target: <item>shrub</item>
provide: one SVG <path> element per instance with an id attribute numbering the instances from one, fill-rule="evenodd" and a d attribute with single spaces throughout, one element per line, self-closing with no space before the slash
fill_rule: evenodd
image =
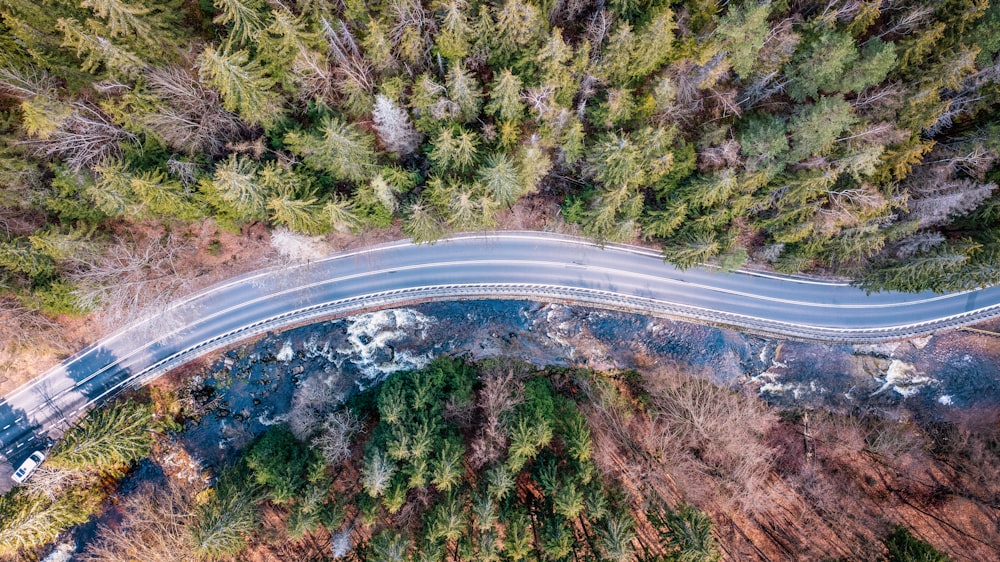
<path id="1" fill-rule="evenodd" d="M 937 550 L 931 545 L 913 536 L 911 532 L 903 526 L 895 525 L 892 532 L 883 540 L 887 550 L 887 562 L 947 562 L 951 559 L 945 554 Z"/>
<path id="2" fill-rule="evenodd" d="M 280 504 L 288 503 L 297 496 L 310 480 L 312 475 L 323 470 L 324 464 L 318 453 L 310 449 L 295 437 L 286 426 L 273 426 L 250 448 L 244 459 L 255 482 L 268 488 L 271 499 Z"/>

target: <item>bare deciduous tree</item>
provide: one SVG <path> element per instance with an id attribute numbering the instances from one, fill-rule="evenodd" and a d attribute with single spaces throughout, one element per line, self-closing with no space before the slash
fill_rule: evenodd
<path id="1" fill-rule="evenodd" d="M 391 39 L 395 43 L 401 59 L 413 68 L 421 68 L 429 56 L 431 47 L 434 43 L 434 37 L 437 30 L 437 22 L 418 0 L 404 0 L 391 3 L 391 16 L 395 20 L 390 32 Z"/>
<path id="2" fill-rule="evenodd" d="M 67 351 L 67 344 L 62 333 L 62 327 L 50 318 L 38 310 L 27 308 L 15 299 L 9 296 L 2 296 L 0 300 L 0 325 L 6 329 L 0 330 L 0 358 L 24 348 L 50 348 L 56 351 Z"/>
<path id="3" fill-rule="evenodd" d="M 682 487 L 692 491 L 710 481 L 718 490 L 705 492 L 719 495 L 721 500 L 748 513 L 759 513 L 769 508 L 771 488 L 771 470 L 775 453 L 761 438 L 776 421 L 774 415 L 757 400 L 738 394 L 703 380 L 668 376 L 658 376 L 649 378 L 648 387 L 654 407 L 650 431 L 646 436 L 646 445 L 653 453 L 669 460 L 672 472 Z"/>
<path id="4" fill-rule="evenodd" d="M 325 418 L 336 403 L 336 397 L 332 388 L 323 382 L 320 376 L 310 376 L 303 381 L 295 391 L 292 400 L 292 405 L 288 419 L 289 429 L 302 441 L 308 440 L 318 433 L 323 425 Z"/>
<path id="5" fill-rule="evenodd" d="M 371 108 L 371 93 L 375 90 L 376 82 L 373 75 L 371 62 L 364 56 L 352 32 L 343 22 L 338 22 L 339 26 L 332 24 L 324 18 L 320 18 L 324 37 L 327 39 L 329 59 L 336 65 L 335 82 L 337 87 L 344 99 L 344 103 L 354 112 L 363 113 Z"/>
<path id="6" fill-rule="evenodd" d="M 865 438 L 865 452 L 895 462 L 899 462 L 900 458 L 909 455 L 919 453 L 926 443 L 919 432 L 913 426 L 886 419 L 874 419 L 869 421 Z"/>
<path id="7" fill-rule="evenodd" d="M 54 501 L 65 494 L 71 488 L 85 488 L 99 485 L 93 475 L 88 475 L 85 471 L 77 469 L 68 469 L 47 464 L 43 464 L 33 472 L 27 486 L 31 494 L 47 498 Z"/>
<path id="8" fill-rule="evenodd" d="M 362 470 L 361 479 L 362 486 L 365 491 L 370 497 L 377 498 L 383 495 L 386 491 L 396 470 L 396 467 L 392 460 L 382 454 L 381 451 L 376 450 L 366 461 Z"/>
<path id="9" fill-rule="evenodd" d="M 151 68 L 145 75 L 150 91 L 162 101 L 157 110 L 143 117 L 143 122 L 174 148 L 193 156 L 204 153 L 214 156 L 224 154 L 227 143 L 239 137 L 245 128 L 237 116 L 223 109 L 220 94 L 202 85 L 188 70 L 175 67 Z"/>
<path id="10" fill-rule="evenodd" d="M 72 110 L 46 138 L 37 138 L 23 141 L 24 145 L 29 147 L 40 157 L 62 159 L 72 171 L 76 171 L 97 166 L 102 162 L 121 158 L 123 154 L 122 144 L 137 141 L 136 136 L 115 123 L 101 110 L 83 102 L 73 102 L 70 106 Z"/>
<path id="11" fill-rule="evenodd" d="M 182 161 L 172 157 L 166 161 L 167 169 L 170 175 L 181 181 L 185 188 L 192 186 L 197 180 L 198 164 L 194 162 Z"/>
<path id="12" fill-rule="evenodd" d="M 95 260 L 77 263 L 75 269 L 69 276 L 76 286 L 75 294 L 82 305 L 98 310 L 98 319 L 108 328 L 122 325 L 164 308 L 178 296 L 191 286 L 195 276 L 178 268 L 183 255 L 196 250 L 191 244 L 180 237 L 170 234 L 158 239 L 150 236 L 128 238 L 118 237 L 104 255 Z"/>
<path id="13" fill-rule="evenodd" d="M 949 218 L 962 215 L 973 210 L 983 201 L 988 198 L 997 187 L 995 183 L 981 183 L 967 179 L 956 179 L 942 169 L 936 169 L 928 172 L 916 171 L 907 179 L 912 195 L 907 207 L 911 217 L 919 219 L 921 227 L 937 226 L 946 223 Z"/>
<path id="14" fill-rule="evenodd" d="M 324 100 L 332 101 L 337 85 L 336 75 L 323 54 L 312 51 L 303 51 L 295 60 L 292 70 L 294 78 L 300 89 L 297 96 L 300 100 L 307 101 L 318 97 Z"/>
<path id="15" fill-rule="evenodd" d="M 57 82 L 44 71 L 33 67 L 22 69 L 8 68 L 0 68 L 0 94 L 15 98 L 22 101 L 26 101 L 40 95 L 51 95 L 57 89 Z"/>
<path id="16" fill-rule="evenodd" d="M 892 247 L 892 253 L 896 258 L 901 259 L 906 258 L 918 253 L 926 252 L 944 243 L 946 239 L 942 233 L 935 231 L 923 232 L 904 238 Z"/>
<path id="17" fill-rule="evenodd" d="M 484 422 L 479 428 L 471 443 L 469 462 L 474 469 L 478 469 L 497 459 L 506 452 L 509 432 L 505 415 L 525 399 L 523 385 L 519 380 L 520 376 L 514 365 L 503 365 L 485 372 L 483 378 L 483 387 L 478 396 L 476 405 L 482 412 Z"/>
<path id="18" fill-rule="evenodd" d="M 353 413 L 346 408 L 328 415 L 323 423 L 321 433 L 313 439 L 313 445 L 317 447 L 330 465 L 338 466 L 350 457 L 352 438 L 361 431 L 361 423 Z"/>
<path id="19" fill-rule="evenodd" d="M 707 171 L 712 170 L 716 170 L 727 167 L 733 168 L 741 165 L 740 148 L 739 143 L 733 139 L 728 139 L 718 145 L 709 147 L 698 153 L 699 162 L 699 169 Z"/>
<path id="20" fill-rule="evenodd" d="M 191 551 L 190 540 L 190 527 L 195 519 L 191 499 L 185 491 L 172 482 L 163 487 L 146 482 L 140 489 L 129 496 L 122 508 L 124 518 L 119 526 L 105 525 L 99 528 L 97 539 L 89 544 L 83 558 L 86 562 L 119 562 L 125 560 L 141 560 L 145 562 L 184 562 L 197 560 Z"/>

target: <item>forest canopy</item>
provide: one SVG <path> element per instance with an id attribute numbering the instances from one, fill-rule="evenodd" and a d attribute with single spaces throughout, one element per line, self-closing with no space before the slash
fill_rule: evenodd
<path id="1" fill-rule="evenodd" d="M 67 433 L 25 485 L 0 496 L 0 560 L 52 560 L 52 541 L 84 562 L 213 562 L 268 560 L 437 562 L 716 562 L 722 560 L 866 560 L 886 562 L 994 559 L 999 532 L 993 524 L 1000 429 L 995 411 L 951 409 L 950 416 L 915 419 L 909 405 L 838 413 L 822 408 L 777 409 L 754 392 L 724 387 L 699 377 L 693 365 L 666 365 L 640 371 L 598 372 L 580 368 L 536 367 L 512 358 L 492 357 L 473 362 L 440 355 L 418 370 L 396 372 L 348 398 L 318 370 L 289 381 L 296 367 L 265 358 L 283 344 L 272 341 L 226 352 L 226 358 L 93 411 Z M 231 399 L 271 378 L 295 386 L 289 407 L 266 397 L 269 423 Z M 249 370 L 266 360 L 269 368 Z"/>
<path id="2" fill-rule="evenodd" d="M 713 260 L 730 269 L 751 259 L 783 272 L 816 271 L 850 276 L 871 290 L 966 289 L 1000 282 L 1000 199 L 997 195 L 1000 3 L 986 0 L 830 0 L 826 1 L 592 0 L 344 0 L 4 0 L 0 13 L 0 291 L 25 307 L 50 313 L 83 312 L 106 305 L 96 270 L 132 242 L 120 234 L 136 223 L 187 224 L 210 218 L 229 231 L 260 222 L 310 235 L 369 230 L 397 224 L 416 241 L 428 242 L 455 231 L 490 229 L 500 215 L 531 196 L 560 204 L 564 218 L 598 241 L 643 240 L 662 248 L 665 260 L 686 267 Z"/>

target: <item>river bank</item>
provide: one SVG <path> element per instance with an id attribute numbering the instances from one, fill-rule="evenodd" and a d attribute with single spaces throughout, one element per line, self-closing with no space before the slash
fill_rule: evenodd
<path id="1" fill-rule="evenodd" d="M 754 393 L 780 409 L 826 409 L 838 412 L 881 410 L 901 415 L 946 417 L 957 411 L 1000 406 L 1000 339 L 973 332 L 954 331 L 914 340 L 878 345 L 828 345 L 764 338 L 731 330 L 588 308 L 518 301 L 466 301 L 423 304 L 407 308 L 386 310 L 300 327 L 230 350 L 212 364 L 182 369 L 195 393 L 212 412 L 185 433 L 185 438 L 209 464 L 222 459 L 231 448 L 240 448 L 269 426 L 287 420 L 294 399 L 339 402 L 358 390 L 368 388 L 393 371 L 421 367 L 440 354 L 479 359 L 496 356 L 515 357 L 533 364 L 613 370 L 676 368 L 734 389 Z"/>
<path id="2" fill-rule="evenodd" d="M 312 324 L 267 336 L 179 368 L 151 384 L 152 401 L 170 428 L 131 473 L 98 518 L 76 530 L 60 552 L 82 552 L 101 529 L 123 517 L 120 507 L 145 487 L 170 483 L 195 491 L 214 485 L 214 477 L 269 428 L 283 423 L 299 436 L 311 435 L 350 396 L 375 386 L 395 371 L 421 368 L 442 354 L 477 361 L 499 356 L 535 365 L 595 370 L 622 403 L 595 401 L 589 411 L 598 460 L 641 497 L 646 485 L 670 505 L 693 504 L 711 515 L 728 560 L 813 559 L 820 552 L 878 558 L 881 538 L 898 522 L 963 561 L 994 555 L 992 532 L 981 525 L 995 513 L 990 498 L 996 497 L 990 449 L 1000 409 L 999 339 L 991 335 L 996 326 L 979 326 L 984 332 L 956 331 L 877 346 L 827 345 L 766 338 L 724 329 L 582 307 L 518 301 L 467 301 L 420 304 Z M 646 400 L 680 399 L 679 388 L 701 388 L 711 396 L 694 415 L 711 426 L 692 450 L 675 439 L 656 438 L 661 418 L 646 411 Z M 697 468 L 716 457 L 729 459 L 721 465 L 750 470 L 760 481 Z M 275 545 L 256 544 L 251 560 L 269 560 Z M 267 520 L 282 529 L 283 511 L 273 506 L 264 510 Z M 623 408 L 627 415 L 608 417 L 603 408 Z M 331 538 L 320 532 L 317 545 Z"/>
<path id="3" fill-rule="evenodd" d="M 230 350 L 217 359 L 176 372 L 159 384 L 195 401 L 201 414 L 184 425 L 169 470 L 185 478 L 207 478 L 273 424 L 288 424 L 293 430 L 317 426 L 337 405 L 356 392 L 374 386 L 394 371 L 423 367 L 440 354 L 479 360 L 503 355 L 533 364 L 592 369 L 605 372 L 636 370 L 648 381 L 690 376 L 715 382 L 747 397 L 757 396 L 772 406 L 779 422 L 762 435 L 767 450 L 784 451 L 768 462 L 782 507 L 800 515 L 781 522 L 777 530 L 730 508 L 711 492 L 695 493 L 706 481 L 681 472 L 671 488 L 674 502 L 693 501 L 720 523 L 720 538 L 736 559 L 761 559 L 757 549 L 788 559 L 812 559 L 810 554 L 840 548 L 856 554 L 871 545 L 876 556 L 878 536 L 890 522 L 901 522 L 961 560 L 979 557 L 969 532 L 991 516 L 979 497 L 991 493 L 981 478 L 951 469 L 927 455 L 965 454 L 960 435 L 989 433 L 1000 408 L 1000 339 L 988 334 L 955 330 L 924 338 L 874 346 L 829 345 L 765 338 L 729 330 L 589 308 L 515 301 L 470 301 L 426 304 L 380 311 L 296 328 Z M 849 525 L 852 538 L 844 543 L 839 532 Z M 670 470 L 667 463 L 647 470 Z"/>

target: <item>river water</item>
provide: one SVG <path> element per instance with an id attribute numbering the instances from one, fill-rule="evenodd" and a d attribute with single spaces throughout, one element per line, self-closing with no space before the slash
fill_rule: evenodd
<path id="1" fill-rule="evenodd" d="M 955 331 L 922 339 L 875 346 L 827 345 L 759 337 L 730 330 L 590 308 L 517 301 L 467 301 L 424 304 L 370 313 L 293 329 L 227 352 L 189 383 L 214 410 L 185 432 L 183 439 L 212 465 L 274 423 L 287 422 L 292 403 L 327 404 L 341 401 L 352 393 L 370 387 L 396 370 L 418 368 L 440 353 L 477 359 L 500 355 L 516 357 L 537 365 L 587 367 L 600 370 L 674 368 L 758 395 L 780 408 L 826 408 L 840 411 L 903 408 L 934 417 L 958 408 L 997 407 L 1000 403 L 1000 338 Z"/>

